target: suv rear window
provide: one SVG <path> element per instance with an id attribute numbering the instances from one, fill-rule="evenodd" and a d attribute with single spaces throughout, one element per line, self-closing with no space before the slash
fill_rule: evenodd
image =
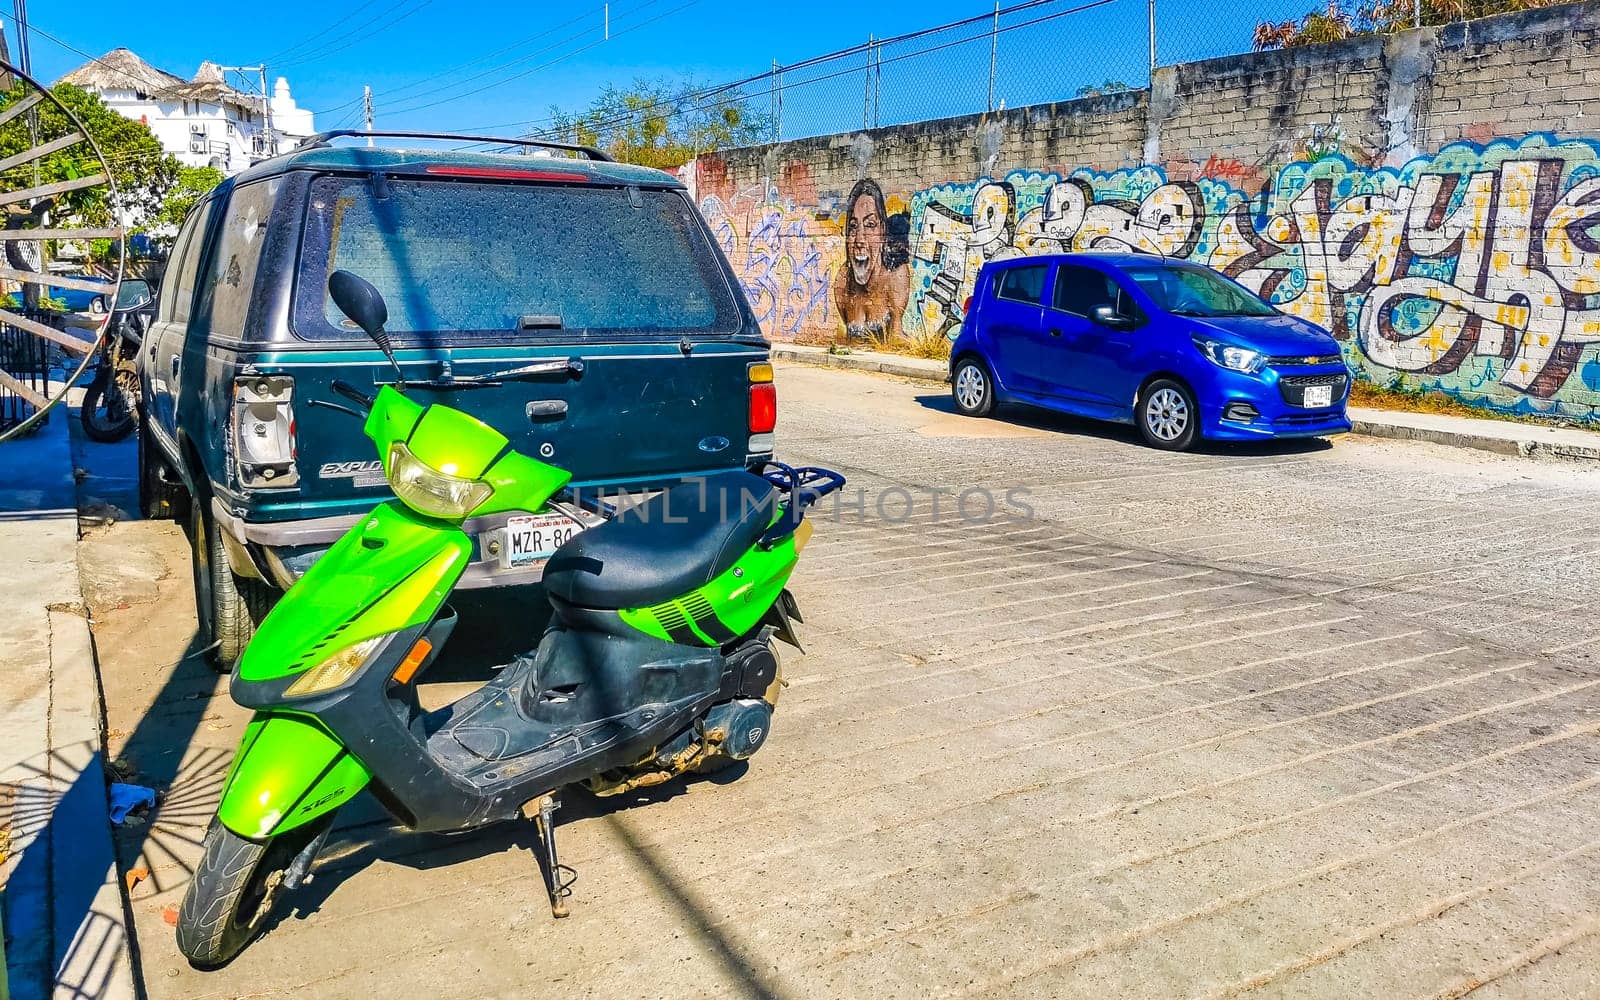
<path id="1" fill-rule="evenodd" d="M 324 176 L 312 183 L 295 300 L 294 327 L 302 338 L 348 340 L 358 333 L 327 295 L 326 278 L 335 269 L 350 270 L 377 285 L 389 309 L 388 332 L 400 339 L 552 340 L 606 336 L 671 336 L 736 333 L 742 326 L 742 315 L 688 200 L 680 192 L 592 186 L 388 178 L 386 197 L 376 198 L 368 177 Z"/>

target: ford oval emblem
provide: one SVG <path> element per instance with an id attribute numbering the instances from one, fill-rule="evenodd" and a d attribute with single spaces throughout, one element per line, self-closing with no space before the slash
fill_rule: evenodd
<path id="1" fill-rule="evenodd" d="M 719 452 L 725 449 L 731 444 L 727 438 L 719 436 L 709 436 L 700 440 L 698 444 L 699 449 L 705 452 L 712 453 Z"/>

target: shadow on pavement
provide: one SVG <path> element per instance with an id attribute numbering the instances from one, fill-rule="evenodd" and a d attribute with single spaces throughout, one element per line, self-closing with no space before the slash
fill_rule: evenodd
<path id="1" fill-rule="evenodd" d="M 1139 432 L 1133 425 L 1096 420 L 1023 404 L 1007 403 L 997 407 L 989 418 L 971 418 L 997 420 L 1028 428 L 1116 442 L 1148 448 Z M 1202 441 L 1192 449 L 1192 453 L 1243 455 L 1291 455 L 1325 451 L 1333 446 L 1327 438 L 1284 438 L 1257 442 L 1228 442 Z M 928 393 L 914 397 L 917 403 L 927 409 L 950 415 L 958 414 L 949 393 Z"/>

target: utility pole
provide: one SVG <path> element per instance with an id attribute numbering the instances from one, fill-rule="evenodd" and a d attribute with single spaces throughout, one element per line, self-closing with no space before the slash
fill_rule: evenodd
<path id="1" fill-rule="evenodd" d="M 24 73 L 31 75 L 31 64 L 28 19 L 26 4 L 26 0 L 13 0 L 13 14 L 17 29 L 18 51 L 18 64 Z"/>
<path id="2" fill-rule="evenodd" d="M 263 116 L 266 133 L 268 156 L 274 156 L 278 152 L 276 139 L 273 129 L 271 109 L 271 96 L 267 89 L 267 74 L 266 67 L 263 62 L 258 68 L 263 104 Z"/>
<path id="3" fill-rule="evenodd" d="M 267 157 L 277 155 L 277 143 L 273 128 L 271 110 L 271 97 L 267 90 L 267 67 L 263 63 L 250 66 L 217 66 L 219 73 L 233 72 L 246 73 L 254 72 L 258 75 L 262 104 L 262 114 L 264 133 L 263 151 Z"/>
<path id="4" fill-rule="evenodd" d="M 374 115 L 371 86 L 367 84 L 364 88 L 364 107 L 365 131 L 371 133 L 374 129 Z M 373 139 L 369 136 L 366 143 L 370 149 L 373 145 Z"/>

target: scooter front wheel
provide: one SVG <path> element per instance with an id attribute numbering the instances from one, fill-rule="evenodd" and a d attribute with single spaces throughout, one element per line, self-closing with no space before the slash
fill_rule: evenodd
<path id="1" fill-rule="evenodd" d="M 197 968 L 216 968 L 233 959 L 265 926 L 287 870 L 297 856 L 333 821 L 332 813 L 285 833 L 259 841 L 238 836 L 214 819 L 205 837 L 203 853 L 179 910 L 176 938 L 180 952 Z"/>

